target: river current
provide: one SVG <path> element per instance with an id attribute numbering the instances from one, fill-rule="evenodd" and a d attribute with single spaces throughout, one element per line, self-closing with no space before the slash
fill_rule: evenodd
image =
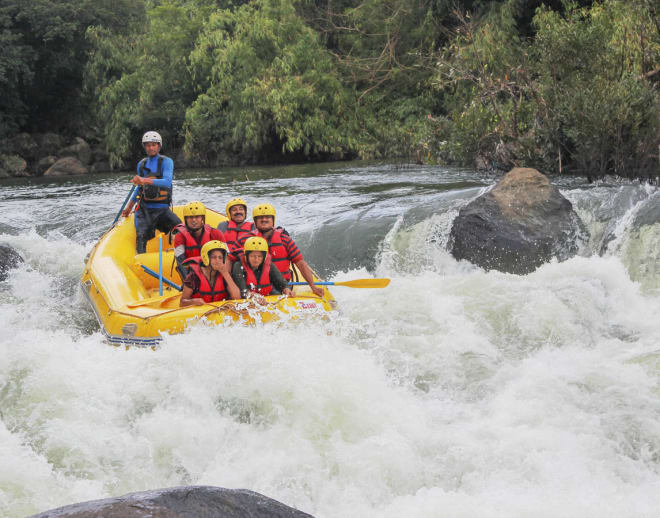
<path id="1" fill-rule="evenodd" d="M 340 309 L 326 322 L 298 322 L 252 327 L 197 327 L 181 335 L 166 336 L 157 350 L 108 346 L 78 286 L 84 259 L 96 240 L 111 224 L 130 187 L 128 174 L 58 179 L 22 179 L 0 181 L 0 241 L 17 249 L 26 260 L 0 287 L 0 516 L 21 517 L 71 503 L 176 485 L 206 485 L 251 489 L 320 518 L 483 517 L 653 517 L 660 508 L 660 224 L 635 227 L 636 214 L 660 200 L 656 187 L 612 181 L 589 184 L 578 178 L 551 178 L 574 206 L 591 235 L 578 256 L 562 263 L 554 261 L 525 276 L 486 271 L 453 259 L 446 249 L 451 224 L 460 207 L 493 185 L 498 178 L 458 169 L 358 162 L 175 173 L 175 204 L 198 200 L 222 212 L 229 198 L 241 195 L 250 205 L 269 201 L 277 207 L 277 222 L 288 229 L 311 266 L 325 279 L 339 281 L 373 276 L 393 279 L 388 289 L 332 288 Z"/>

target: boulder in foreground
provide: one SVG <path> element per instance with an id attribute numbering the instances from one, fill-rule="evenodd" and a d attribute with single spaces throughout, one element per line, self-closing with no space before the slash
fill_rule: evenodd
<path id="1" fill-rule="evenodd" d="M 206 518 L 312 518 L 310 514 L 303 513 L 258 493 L 247 490 L 233 490 L 209 486 L 185 486 L 132 493 L 119 497 L 79 503 L 47 511 L 33 516 L 32 518 Z"/>
<path id="2" fill-rule="evenodd" d="M 0 281 L 7 279 L 8 271 L 16 267 L 20 264 L 24 262 L 22 257 L 11 246 L 4 244 L 0 244 Z"/>
<path id="3" fill-rule="evenodd" d="M 514 274 L 527 274 L 554 258 L 565 260 L 576 254 L 586 233 L 570 202 L 551 184 L 546 176 L 532 168 L 514 168 L 502 178 L 494 188 L 462 208 L 453 223 L 450 238 L 451 254 L 457 259 L 464 259 L 487 270 L 493 269 Z"/>

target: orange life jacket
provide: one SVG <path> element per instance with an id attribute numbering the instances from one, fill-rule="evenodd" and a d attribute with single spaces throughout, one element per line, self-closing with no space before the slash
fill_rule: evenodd
<path id="1" fill-rule="evenodd" d="M 178 233 L 184 237 L 185 243 L 185 250 L 186 258 L 201 257 L 201 247 L 206 243 L 211 240 L 211 234 L 212 228 L 209 224 L 204 224 L 203 231 L 200 241 L 198 243 L 193 235 L 183 223 L 176 226 Z"/>
<path id="2" fill-rule="evenodd" d="M 192 298 L 202 298 L 206 302 L 215 302 L 227 299 L 228 293 L 226 288 L 224 279 L 221 274 L 218 273 L 213 287 L 210 285 L 209 281 L 201 270 L 200 261 L 188 260 L 186 263 L 200 280 L 200 287 L 198 292 L 193 293 Z"/>
<path id="3" fill-rule="evenodd" d="M 253 222 L 245 221 L 240 225 L 237 225 L 234 221 L 231 220 L 220 223 L 217 228 L 223 233 L 224 238 L 224 242 L 228 245 L 230 253 L 232 253 L 242 248 L 240 242 L 242 238 L 253 234 L 256 228 Z"/>
<path id="4" fill-rule="evenodd" d="M 267 253 L 263 263 L 260 277 L 258 281 L 254 271 L 250 266 L 243 253 L 240 258 L 243 268 L 246 273 L 246 282 L 248 290 L 263 295 L 269 295 L 273 289 L 270 279 L 271 255 Z"/>
<path id="5" fill-rule="evenodd" d="M 288 252 L 281 239 L 282 231 L 278 229 L 275 229 L 268 242 L 269 248 L 269 253 L 272 257 L 272 262 L 282 274 L 286 282 L 291 280 L 290 261 L 288 257 Z"/>

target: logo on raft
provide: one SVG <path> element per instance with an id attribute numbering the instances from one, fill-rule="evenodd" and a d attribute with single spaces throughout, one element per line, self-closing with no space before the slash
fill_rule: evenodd
<path id="1" fill-rule="evenodd" d="M 312 309 L 318 309 L 319 305 L 315 302 L 299 301 L 297 301 L 298 307 L 301 309 L 307 310 Z"/>

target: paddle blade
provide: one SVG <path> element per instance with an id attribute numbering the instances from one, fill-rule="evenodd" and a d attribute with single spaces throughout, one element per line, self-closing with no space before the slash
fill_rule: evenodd
<path id="1" fill-rule="evenodd" d="M 358 279 L 350 281 L 334 282 L 334 286 L 342 286 L 356 288 L 384 288 L 389 285 L 391 279 L 385 278 L 374 278 L 372 279 Z"/>

